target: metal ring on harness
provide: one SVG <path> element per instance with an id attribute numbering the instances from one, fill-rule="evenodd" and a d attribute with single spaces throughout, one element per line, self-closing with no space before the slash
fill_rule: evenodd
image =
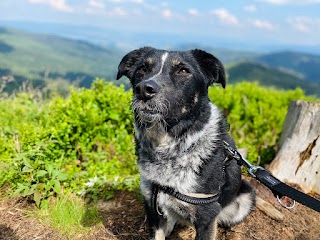
<path id="1" fill-rule="evenodd" d="M 292 199 L 290 199 L 294 201 L 292 203 L 291 206 L 288 206 L 284 204 L 279 196 L 280 195 L 276 195 L 277 200 L 281 206 L 287 209 L 293 209 L 295 207 L 296 201 Z"/>

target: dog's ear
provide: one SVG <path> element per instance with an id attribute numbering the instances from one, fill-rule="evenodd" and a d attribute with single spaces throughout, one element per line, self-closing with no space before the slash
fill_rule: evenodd
<path id="1" fill-rule="evenodd" d="M 192 54 L 199 64 L 201 68 L 205 73 L 208 79 L 208 86 L 212 85 L 213 83 L 217 83 L 221 84 L 224 89 L 226 85 L 226 80 L 225 71 L 223 65 L 217 58 L 210 54 L 202 50 L 196 49 L 191 51 Z"/>
<path id="2" fill-rule="evenodd" d="M 155 49 L 151 47 L 142 47 L 144 48 L 137 49 L 130 52 L 124 56 L 120 63 L 118 67 L 117 80 L 121 78 L 123 75 L 128 77 L 131 80 L 133 76 L 134 72 L 137 62 L 153 49 Z"/>

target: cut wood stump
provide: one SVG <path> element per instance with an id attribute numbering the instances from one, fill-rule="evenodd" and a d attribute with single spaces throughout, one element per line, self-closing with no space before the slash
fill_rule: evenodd
<path id="1" fill-rule="evenodd" d="M 269 170 L 280 180 L 288 183 L 297 184 L 306 193 L 315 193 L 320 194 L 320 103 L 314 103 L 302 101 L 295 101 L 291 103 L 284 123 L 279 145 L 280 150 L 271 164 Z"/>

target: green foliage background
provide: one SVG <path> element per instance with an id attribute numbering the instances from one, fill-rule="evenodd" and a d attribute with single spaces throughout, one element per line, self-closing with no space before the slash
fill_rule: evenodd
<path id="1" fill-rule="evenodd" d="M 134 147 L 132 116 L 130 107 L 131 91 L 126 91 L 123 86 L 119 87 L 98 78 L 89 89 L 71 89 L 69 98 L 65 98 L 53 94 L 49 99 L 42 96 L 40 92 L 23 92 L 11 97 L 3 97 L 0 101 L 0 187 L 5 195 L 12 193 L 28 196 L 39 206 L 47 206 L 49 197 L 59 195 L 63 191 L 76 192 L 90 199 L 111 198 L 115 190 L 133 190 L 138 188 L 139 178 Z M 236 85 L 230 85 L 224 90 L 219 87 L 212 87 L 209 91 L 210 99 L 224 111 L 231 126 L 230 131 L 239 147 L 248 148 L 249 152 L 248 158 L 251 162 L 262 164 L 270 162 L 273 158 L 276 151 L 276 143 L 279 138 L 288 106 L 292 100 L 302 99 L 316 101 L 315 97 L 306 97 L 302 90 L 282 91 L 269 88 L 267 89 L 251 83 L 243 83 Z"/>

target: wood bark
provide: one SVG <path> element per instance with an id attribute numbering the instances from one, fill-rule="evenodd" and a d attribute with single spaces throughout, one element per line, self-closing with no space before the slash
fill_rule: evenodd
<path id="1" fill-rule="evenodd" d="M 302 101 L 293 101 L 290 105 L 284 124 L 279 144 L 280 150 L 271 164 L 269 170 L 279 179 L 285 182 L 299 185 L 304 192 L 309 193 L 315 193 L 320 194 L 320 103 L 314 103 Z"/>

